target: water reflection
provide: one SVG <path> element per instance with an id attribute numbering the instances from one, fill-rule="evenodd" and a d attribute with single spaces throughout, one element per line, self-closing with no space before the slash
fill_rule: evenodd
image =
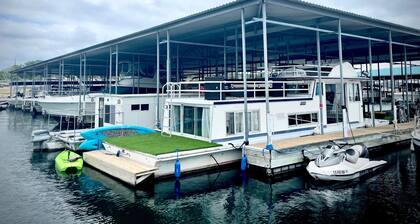
<path id="1" fill-rule="evenodd" d="M 388 161 L 388 166 L 381 172 L 358 181 L 334 184 L 324 184 L 314 181 L 302 172 L 274 179 L 263 179 L 257 174 L 241 172 L 234 168 L 182 177 L 179 181 L 172 179 L 163 180 L 139 189 L 134 189 L 86 165 L 80 176 L 62 176 L 55 171 L 54 158 L 58 153 L 32 152 L 29 140 L 31 131 L 46 126 L 45 121 L 40 117 L 34 118 L 19 111 L 2 111 L 0 115 L 0 141 L 4 143 L 0 145 L 0 152 L 6 156 L 0 157 L 0 190 L 0 216 L 5 223 L 27 222 L 46 223 L 127 222 L 138 221 L 144 223 L 192 222 L 207 223 L 244 223 L 269 222 L 302 223 L 312 222 L 331 223 L 415 223 L 419 221 L 420 201 L 420 172 L 419 155 L 410 152 L 406 146 L 376 157 Z"/>

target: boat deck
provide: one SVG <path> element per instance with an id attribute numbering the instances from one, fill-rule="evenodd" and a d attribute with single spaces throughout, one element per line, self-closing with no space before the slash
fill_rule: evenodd
<path id="1" fill-rule="evenodd" d="M 155 172 L 156 168 L 140 163 L 129 158 L 122 157 L 118 157 L 104 150 L 98 150 L 84 153 L 83 156 L 84 161 L 91 166 L 103 172 L 115 177 L 132 186 L 136 186 L 137 185 Z"/>
<path id="2" fill-rule="evenodd" d="M 325 142 L 332 140 L 336 140 L 343 139 L 343 135 L 342 131 L 336 132 L 328 133 L 321 135 L 313 135 L 294 138 L 278 140 L 273 141 L 273 147 L 277 150 L 292 148 L 300 146 L 315 144 Z M 354 137 L 358 137 L 376 134 L 381 134 L 394 131 L 394 125 L 386 125 L 384 126 L 375 127 L 369 128 L 364 128 L 354 129 L 353 132 Z M 406 130 L 414 127 L 414 122 L 399 124 L 397 126 L 397 130 Z M 266 147 L 264 143 L 260 143 L 251 145 L 256 148 L 262 148 Z M 351 133 L 349 133 L 348 137 L 351 137 Z"/>

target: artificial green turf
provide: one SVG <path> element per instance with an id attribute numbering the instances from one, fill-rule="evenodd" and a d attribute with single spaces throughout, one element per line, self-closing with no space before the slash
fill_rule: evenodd
<path id="1" fill-rule="evenodd" d="M 106 138 L 104 141 L 116 146 L 127 149 L 141 152 L 154 155 L 158 155 L 168 153 L 176 152 L 177 148 L 180 151 L 186 151 L 196 149 L 215 147 L 220 145 L 213 143 L 208 142 L 174 135 L 170 136 L 163 136 L 159 133 L 151 133 L 153 134 L 134 135 L 130 136 Z"/>

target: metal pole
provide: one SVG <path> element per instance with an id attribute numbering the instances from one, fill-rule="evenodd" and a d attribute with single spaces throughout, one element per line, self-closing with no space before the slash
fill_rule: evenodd
<path id="1" fill-rule="evenodd" d="M 160 104 L 159 100 L 160 88 L 160 41 L 159 32 L 157 32 L 156 35 L 156 95 L 156 128 L 159 129 L 160 129 Z"/>
<path id="2" fill-rule="evenodd" d="M 320 128 L 321 134 L 324 134 L 324 130 L 323 113 L 323 92 L 321 74 L 321 58 L 320 39 L 320 35 L 319 31 L 316 32 L 317 50 L 317 61 L 318 85 L 319 101 L 320 121 Z"/>
<path id="3" fill-rule="evenodd" d="M 410 93 L 411 91 L 411 100 L 413 104 L 414 102 L 414 92 L 415 92 L 413 87 L 413 83 L 414 79 L 413 81 L 412 68 L 412 63 L 411 59 L 409 63 L 410 73 L 410 85 L 411 83 L 410 87 L 411 85 L 410 91 L 411 89 Z"/>
<path id="4" fill-rule="evenodd" d="M 345 92 L 344 86 L 343 73 L 343 64 L 342 45 L 341 25 L 341 21 L 339 18 L 338 23 L 338 43 L 339 57 L 340 77 L 340 85 L 341 93 L 340 102 L 342 109 L 342 121 L 343 133 L 343 137 L 347 137 L 346 122 L 345 120 L 346 116 L 346 111 L 345 106 L 346 108 L 345 100 L 344 96 L 345 96 L 344 92 Z"/>
<path id="5" fill-rule="evenodd" d="M 235 27 L 235 79 L 238 79 L 238 31 Z"/>
<path id="6" fill-rule="evenodd" d="M 168 29 L 166 33 L 167 39 L 167 56 L 166 65 L 167 63 L 166 67 L 167 83 L 171 82 L 171 65 L 170 48 L 170 34 Z"/>
<path id="7" fill-rule="evenodd" d="M 406 46 L 403 46 L 404 52 L 404 65 L 405 81 L 405 96 L 407 111 L 408 121 L 409 121 L 411 116 L 410 113 L 409 101 L 408 94 L 408 81 L 407 64 L 407 57 Z"/>
<path id="8" fill-rule="evenodd" d="M 86 81 L 86 53 L 84 53 L 83 56 L 83 79 L 82 81 L 83 85 L 82 87 L 83 97 L 82 110 L 84 116 L 86 113 L 86 83 L 85 85 Z"/>
<path id="9" fill-rule="evenodd" d="M 116 54 L 115 69 L 115 74 L 116 78 L 115 85 L 115 94 L 118 94 L 118 89 L 119 73 L 118 66 L 119 60 L 118 49 L 118 45 L 116 45 L 116 49 L 115 54 Z"/>
<path id="10" fill-rule="evenodd" d="M 179 76 L 179 44 L 175 45 L 177 46 L 177 51 L 176 66 L 176 79 L 178 83 L 180 81 Z"/>
<path id="11" fill-rule="evenodd" d="M 262 5 L 262 9 L 263 23 L 262 21 L 263 29 L 263 39 L 264 61 L 264 70 L 265 90 L 265 94 L 266 114 L 266 118 L 267 138 L 267 148 L 272 148 L 271 129 L 271 123 L 269 99 L 269 81 L 268 74 L 269 76 L 268 65 L 268 50 L 267 25 L 266 4 L 264 1 Z M 270 152 L 271 154 L 271 149 Z M 270 166 L 271 168 L 271 163 Z"/>
<path id="12" fill-rule="evenodd" d="M 378 61 L 377 65 L 378 69 L 377 68 L 378 73 L 379 89 L 379 102 L 380 112 L 382 112 L 382 86 L 381 82 L 380 67 L 380 60 L 378 55 L 377 59 Z"/>
<path id="13" fill-rule="evenodd" d="M 247 76 L 246 71 L 247 73 L 246 62 L 246 33 L 245 26 L 244 9 L 241 9 L 241 27 L 242 47 L 242 73 L 244 85 L 244 136 L 244 142 L 248 142 L 249 138 L 249 132 L 248 115 L 247 94 Z"/>
<path id="14" fill-rule="evenodd" d="M 389 31 L 389 47 L 390 67 L 391 85 L 391 107 L 393 118 L 393 123 L 396 124 L 397 122 L 396 112 L 395 101 L 394 91 L 395 89 L 394 85 L 395 85 L 394 81 L 393 66 L 393 57 L 392 38 L 392 33 L 393 32 Z"/>
<path id="15" fill-rule="evenodd" d="M 80 117 L 81 113 L 81 109 L 82 110 L 81 106 L 81 102 L 82 88 L 82 54 L 80 54 L 80 58 L 79 73 L 79 95 L 78 110 L 78 114 Z"/>
<path id="16" fill-rule="evenodd" d="M 371 99 L 371 112 L 372 126 L 374 127 L 376 126 L 375 121 L 374 103 L 374 99 L 373 86 L 374 88 L 373 81 L 372 64 L 372 45 L 371 40 L 368 40 L 369 54 L 369 67 L 370 81 Z"/>
<path id="17" fill-rule="evenodd" d="M 112 47 L 110 47 L 109 65 L 109 90 L 108 89 L 109 94 L 113 93 L 111 92 L 112 86 Z"/>
<path id="18" fill-rule="evenodd" d="M 227 66 L 227 60 L 226 43 L 226 28 L 224 28 L 223 39 L 223 47 L 224 45 L 223 52 L 223 73 L 224 79 L 227 79 L 227 70 L 226 72 Z"/>

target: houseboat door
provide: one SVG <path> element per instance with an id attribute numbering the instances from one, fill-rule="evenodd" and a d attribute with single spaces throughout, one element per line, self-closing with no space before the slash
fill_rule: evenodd
<path id="1" fill-rule="evenodd" d="M 338 84 L 326 84 L 325 86 L 326 104 L 327 120 L 327 124 L 331 124 L 338 123 L 342 122 L 342 112 L 340 104 L 340 85 Z"/>
<path id="2" fill-rule="evenodd" d="M 360 83 L 358 82 L 350 82 L 345 84 L 346 86 L 347 93 L 348 97 L 346 97 L 347 101 L 348 109 L 349 122 L 359 122 L 362 115 L 362 106 L 360 88 Z"/>

